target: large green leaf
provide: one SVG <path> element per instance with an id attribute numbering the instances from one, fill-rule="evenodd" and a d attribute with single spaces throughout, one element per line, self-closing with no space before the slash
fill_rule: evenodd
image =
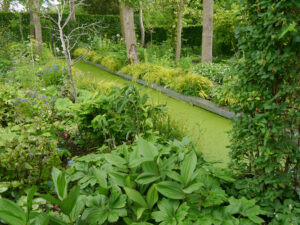
<path id="1" fill-rule="evenodd" d="M 156 188 L 158 191 L 159 192 L 166 197 L 172 199 L 184 199 L 185 197 L 185 195 L 183 191 L 182 192 L 182 187 L 177 183 L 169 181 L 165 181 L 158 183 L 156 186 Z"/>
<path id="2" fill-rule="evenodd" d="M 124 189 L 128 197 L 128 198 L 137 203 L 145 208 L 148 208 L 148 206 L 145 200 L 141 194 L 137 191 L 133 189 L 125 187 L 124 188 Z"/>
<path id="3" fill-rule="evenodd" d="M 88 222 L 90 224 L 102 224 L 107 220 L 108 216 L 108 212 L 106 210 L 97 208 L 89 208 L 85 210 L 82 216 L 82 218 Z"/>
<path id="4" fill-rule="evenodd" d="M 109 153 L 110 154 L 105 154 L 104 159 L 105 157 L 105 160 L 111 164 L 116 166 L 119 167 L 123 168 L 125 163 L 126 163 L 126 160 L 119 156 L 118 155 Z"/>
<path id="5" fill-rule="evenodd" d="M 94 167 L 93 169 L 93 173 L 99 185 L 104 188 L 107 188 L 107 175 L 106 171 L 101 170 Z"/>
<path id="6" fill-rule="evenodd" d="M 138 150 L 141 155 L 146 159 L 150 161 L 154 160 L 155 156 L 159 155 L 158 154 L 158 150 L 157 149 L 152 143 L 148 142 L 142 138 L 140 137 L 138 140 Z"/>
<path id="7" fill-rule="evenodd" d="M 35 212 L 30 214 L 30 225 L 48 225 L 49 223 L 49 218 L 50 220 L 49 216 L 45 213 L 39 213 Z"/>
<path id="8" fill-rule="evenodd" d="M 38 187 L 34 186 L 29 190 L 27 197 L 27 216 L 29 219 L 29 214 L 31 210 L 32 206 L 32 202 L 35 192 L 36 194 L 37 188 Z"/>
<path id="9" fill-rule="evenodd" d="M 185 186 L 186 185 L 190 182 L 194 171 L 196 167 L 197 161 L 197 157 L 194 151 L 193 151 L 186 155 L 181 167 L 181 175 L 184 181 Z"/>
<path id="10" fill-rule="evenodd" d="M 6 199 L 0 199 L 0 219 L 3 220 L 10 225 L 22 225 L 26 224 L 26 215 L 25 213 L 18 205 L 11 201 Z"/>
<path id="11" fill-rule="evenodd" d="M 77 199 L 77 201 L 74 207 L 73 208 L 71 213 L 69 214 L 71 221 L 76 221 L 76 219 L 78 219 L 80 214 L 81 214 L 85 206 L 86 201 L 86 197 L 84 196 L 79 196 Z"/>
<path id="12" fill-rule="evenodd" d="M 148 184 L 153 182 L 161 178 L 159 177 L 161 176 L 157 176 L 157 174 L 149 173 L 143 173 L 141 174 L 137 177 L 136 182 L 139 184 Z"/>
<path id="13" fill-rule="evenodd" d="M 52 175 L 52 179 L 59 199 L 62 200 L 66 198 L 67 194 L 67 189 L 68 183 L 64 173 L 63 173 L 59 170 L 57 168 L 53 167 L 51 175 Z"/>
<path id="14" fill-rule="evenodd" d="M 186 188 L 182 190 L 184 191 L 183 192 L 186 194 L 190 194 L 193 193 L 193 192 L 198 190 L 205 185 L 201 183 L 195 183 L 193 184 L 192 184 Z"/>
<path id="15" fill-rule="evenodd" d="M 68 225 L 68 224 L 56 217 L 52 216 L 50 216 L 49 219 L 49 225 Z"/>
<path id="16" fill-rule="evenodd" d="M 77 185 L 73 187 L 67 197 L 63 200 L 61 204 L 61 208 L 62 212 L 66 215 L 70 215 L 70 214 L 75 206 L 76 203 L 79 196 L 80 187 Z"/>
<path id="17" fill-rule="evenodd" d="M 154 183 L 149 189 L 147 193 L 146 200 L 147 198 L 148 207 L 151 209 L 155 204 L 158 200 L 158 193 L 156 187 L 156 186 Z"/>

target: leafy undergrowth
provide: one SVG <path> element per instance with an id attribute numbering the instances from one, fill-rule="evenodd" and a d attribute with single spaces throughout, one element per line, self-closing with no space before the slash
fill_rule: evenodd
<path id="1" fill-rule="evenodd" d="M 73 159 L 74 161 L 64 173 L 54 167 L 52 171 L 52 184 L 56 191 L 57 199 L 48 194 L 36 194 L 37 188 L 33 187 L 28 194 L 25 211 L 18 205 L 5 199 L 0 199 L 0 218 L 13 225 L 30 223 L 35 224 L 41 223 L 46 224 L 159 224 L 179 225 L 190 224 L 261 224 L 264 220 L 260 217 L 266 213 L 256 205 L 254 200 L 248 200 L 244 198 L 238 199 L 229 196 L 221 186 L 225 183 L 231 183 L 235 181 L 230 172 L 224 169 L 217 169 L 211 164 L 203 160 L 202 156 L 197 156 L 189 140 L 185 139 L 181 142 L 176 140 L 163 145 L 157 144 L 155 140 L 149 142 L 140 137 L 134 145 L 121 145 L 109 153 L 96 153 Z M 47 200 L 49 204 L 40 205 L 38 209 L 45 208 L 51 211 L 37 213 L 32 208 L 34 196 Z M 9 215 L 16 220 L 8 221 Z"/>

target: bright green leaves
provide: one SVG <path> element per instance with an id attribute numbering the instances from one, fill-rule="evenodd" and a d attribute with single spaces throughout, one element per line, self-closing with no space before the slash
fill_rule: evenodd
<path id="1" fill-rule="evenodd" d="M 149 161 L 153 161 L 158 154 L 158 151 L 156 147 L 150 142 L 145 141 L 143 138 L 139 138 L 138 141 L 138 150 L 141 155 L 142 155 L 145 160 Z"/>
<path id="2" fill-rule="evenodd" d="M 142 196 L 139 192 L 133 189 L 127 188 L 125 187 L 124 189 L 128 197 L 133 201 L 139 204 L 139 205 L 144 207 L 145 208 L 149 207 L 148 206 L 146 202 Z"/>
<path id="3" fill-rule="evenodd" d="M 24 211 L 16 204 L 9 200 L 5 199 L 0 199 L 0 219 L 4 220 L 5 221 L 10 225 L 22 225 L 26 224 L 26 215 Z"/>
<path id="4" fill-rule="evenodd" d="M 197 157 L 195 153 L 196 152 L 191 151 L 190 153 L 186 155 L 181 167 L 181 175 L 183 179 L 185 185 L 189 184 L 192 178 L 194 171 L 196 167 L 197 161 Z"/>
<path id="5" fill-rule="evenodd" d="M 184 220 L 188 213 L 189 208 L 186 203 L 184 203 L 180 205 L 179 201 L 176 201 L 167 199 L 163 199 L 158 203 L 158 207 L 160 211 L 156 211 L 151 214 L 152 218 L 157 222 L 158 222 L 163 225 L 179 225 L 184 224 Z"/>
<path id="6" fill-rule="evenodd" d="M 264 222 L 264 220 L 257 216 L 259 215 L 263 215 L 266 213 L 262 210 L 261 210 L 259 206 L 255 205 L 256 201 L 254 200 L 247 200 L 246 198 L 236 199 L 232 197 L 228 199 L 230 200 L 229 201 L 230 205 L 226 207 L 226 212 L 232 215 L 237 214 L 239 214 L 245 217 L 248 217 L 252 222 L 256 224 L 260 224 Z"/>
<path id="7" fill-rule="evenodd" d="M 165 182 L 161 182 L 156 185 L 156 189 L 164 196 L 171 199 L 184 199 L 185 196 L 181 185 L 177 183 L 170 181 L 163 181 Z"/>
<path id="8" fill-rule="evenodd" d="M 113 186 L 111 190 L 111 194 L 109 198 L 103 195 L 89 196 L 87 199 L 87 207 L 88 207 L 84 212 L 82 216 L 82 219 L 87 221 L 90 224 L 102 224 L 106 222 L 107 221 L 110 223 L 114 223 L 118 221 L 119 217 L 123 217 L 127 215 L 127 212 L 125 208 L 126 204 L 126 199 L 127 199 L 126 195 L 122 194 L 121 190 L 117 186 Z"/>
<path id="9" fill-rule="evenodd" d="M 147 193 L 147 197 L 146 197 L 149 209 L 152 209 L 154 205 L 155 205 L 158 200 L 159 196 L 157 191 L 156 186 L 154 183 L 149 189 Z"/>
<path id="10" fill-rule="evenodd" d="M 51 175 L 52 175 L 52 179 L 54 183 L 55 188 L 57 192 L 58 198 L 61 200 L 65 199 L 67 195 L 67 185 L 68 183 L 65 174 L 64 174 L 59 170 L 57 168 L 53 167 Z"/>

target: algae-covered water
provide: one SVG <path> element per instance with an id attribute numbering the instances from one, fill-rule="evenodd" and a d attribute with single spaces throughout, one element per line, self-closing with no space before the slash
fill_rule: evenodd
<path id="1" fill-rule="evenodd" d="M 142 93 L 146 93 L 154 103 L 166 104 L 170 117 L 181 125 L 185 127 L 188 135 L 195 138 L 198 144 L 199 149 L 208 160 L 221 161 L 224 163 L 228 162 L 229 158 L 228 153 L 229 149 L 225 147 L 229 144 L 229 137 L 227 133 L 232 128 L 231 121 L 220 116 L 189 104 L 180 100 L 174 99 L 158 91 L 136 84 L 135 85 L 139 87 Z M 102 70 L 95 66 L 84 62 L 80 62 L 75 67 L 83 72 L 85 77 L 90 81 L 97 83 L 113 82 L 119 85 L 131 84 L 134 82 L 127 81 L 115 75 Z"/>

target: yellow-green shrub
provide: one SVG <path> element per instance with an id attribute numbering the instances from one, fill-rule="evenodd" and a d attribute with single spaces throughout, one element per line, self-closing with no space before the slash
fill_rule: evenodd
<path id="1" fill-rule="evenodd" d="M 188 74 L 185 76 L 179 77 L 178 79 L 174 80 L 174 82 L 169 86 L 176 91 L 185 95 L 198 97 L 199 96 L 203 98 L 208 99 L 210 98 L 210 94 L 212 90 L 213 84 L 210 80 L 200 75 L 194 74 Z"/>
<path id="2" fill-rule="evenodd" d="M 92 62 L 97 64 L 101 64 L 101 61 L 103 57 L 98 55 L 97 55 L 93 57 Z"/>
<path id="3" fill-rule="evenodd" d="M 89 61 L 91 61 L 93 58 L 94 57 L 98 54 L 94 51 L 89 51 L 84 58 Z"/>
<path id="4" fill-rule="evenodd" d="M 121 63 L 118 59 L 113 58 L 113 56 L 108 56 L 104 57 L 101 61 L 101 65 L 102 65 L 111 71 L 117 71 L 121 68 L 122 64 Z"/>
<path id="5" fill-rule="evenodd" d="M 145 63 L 138 63 L 140 64 L 132 65 L 128 65 L 122 68 L 120 72 L 131 75 L 136 79 L 142 79 L 144 75 L 153 69 L 153 64 Z"/>
<path id="6" fill-rule="evenodd" d="M 87 49 L 83 48 L 78 48 L 74 51 L 73 55 L 74 57 L 78 57 L 84 55 L 87 51 Z"/>
<path id="7" fill-rule="evenodd" d="M 143 79 L 150 83 L 155 83 L 169 87 L 171 83 L 173 83 L 176 78 L 182 76 L 186 75 L 185 74 L 184 72 L 178 69 L 173 69 L 167 68 L 160 66 L 153 66 L 151 71 L 150 71 L 144 75 Z"/>

